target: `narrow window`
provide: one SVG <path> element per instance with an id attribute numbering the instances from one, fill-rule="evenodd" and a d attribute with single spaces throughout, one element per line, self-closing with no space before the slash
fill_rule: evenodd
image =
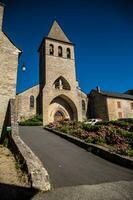
<path id="1" fill-rule="evenodd" d="M 34 95 L 30 96 L 30 108 L 34 108 L 34 96 L 32 96 Z"/>
<path id="2" fill-rule="evenodd" d="M 58 48 L 58 56 L 61 57 L 62 57 L 63 53 L 62 47 L 60 45 Z"/>
<path id="3" fill-rule="evenodd" d="M 122 112 L 118 112 L 118 118 L 122 118 Z"/>
<path id="4" fill-rule="evenodd" d="M 117 102 L 117 107 L 120 108 L 121 108 L 121 102 Z"/>
<path id="5" fill-rule="evenodd" d="M 131 110 L 133 110 L 133 103 L 131 103 Z"/>
<path id="6" fill-rule="evenodd" d="M 54 55 L 54 48 L 53 44 L 50 44 L 49 47 L 49 53 L 50 55 Z"/>
<path id="7" fill-rule="evenodd" d="M 70 48 L 67 48 L 66 52 L 67 54 L 67 58 L 71 58 L 71 53 Z"/>
<path id="8" fill-rule="evenodd" d="M 85 103 L 85 102 L 86 101 L 82 100 L 82 110 L 86 111 L 85 110 L 85 106 L 86 108 Z"/>

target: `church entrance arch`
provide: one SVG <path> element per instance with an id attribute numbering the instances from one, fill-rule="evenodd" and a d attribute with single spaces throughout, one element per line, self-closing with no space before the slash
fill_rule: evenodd
<path id="1" fill-rule="evenodd" d="M 73 120 L 77 120 L 77 109 L 73 101 L 68 97 L 64 95 L 60 95 L 56 97 L 51 101 L 51 102 L 49 106 L 48 114 L 49 122 L 57 121 L 61 121 L 65 119 Z"/>

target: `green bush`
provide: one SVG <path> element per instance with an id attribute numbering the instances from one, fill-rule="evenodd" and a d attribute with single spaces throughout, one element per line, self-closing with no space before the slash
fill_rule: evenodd
<path id="1" fill-rule="evenodd" d="M 19 123 L 19 125 L 24 126 L 42 126 L 43 125 L 42 118 L 42 117 L 38 115 L 36 116 L 35 116 L 32 118 Z"/>
<path id="2" fill-rule="evenodd" d="M 122 127 L 124 127 L 122 128 L 130 126 L 130 123 L 123 121 L 110 121 L 110 124 Z"/>
<path id="3" fill-rule="evenodd" d="M 57 131 L 58 130 L 61 132 L 65 133 L 69 133 L 70 129 L 68 126 L 60 126 L 62 127 L 57 127 Z"/>
<path id="4" fill-rule="evenodd" d="M 97 121 L 95 125 L 107 125 L 111 122 L 109 121 L 99 121 L 98 123 Z"/>
<path id="5" fill-rule="evenodd" d="M 116 132 L 123 137 L 127 139 L 126 140 L 130 143 L 133 143 L 133 132 L 131 132 L 121 129 L 117 129 Z"/>
<path id="6" fill-rule="evenodd" d="M 102 125 L 93 125 L 87 124 L 83 124 L 82 127 L 83 129 L 89 132 L 94 132 L 99 131 L 102 127 Z"/>
<path id="7" fill-rule="evenodd" d="M 133 157 L 133 149 L 129 148 L 127 151 L 127 155 Z"/>

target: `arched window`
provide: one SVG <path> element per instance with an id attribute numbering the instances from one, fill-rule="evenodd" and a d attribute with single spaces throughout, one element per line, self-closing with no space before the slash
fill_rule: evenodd
<path id="1" fill-rule="evenodd" d="M 30 97 L 30 108 L 34 108 L 34 96 L 32 94 Z"/>
<path id="2" fill-rule="evenodd" d="M 67 48 L 66 50 L 67 58 L 71 58 L 71 53 L 70 48 Z"/>
<path id="3" fill-rule="evenodd" d="M 58 56 L 61 57 L 63 56 L 63 51 L 61 46 L 59 46 L 58 49 Z"/>
<path id="4" fill-rule="evenodd" d="M 86 108 L 85 104 L 85 101 L 83 99 L 82 102 L 82 109 L 84 112 Z"/>
<path id="5" fill-rule="evenodd" d="M 49 53 L 50 55 L 54 55 L 54 46 L 55 45 L 51 44 L 49 46 Z"/>
<path id="6" fill-rule="evenodd" d="M 61 76 L 55 80 L 54 85 L 55 89 L 57 89 L 61 90 L 62 89 L 67 90 L 71 90 L 71 89 L 70 85 L 66 79 Z"/>

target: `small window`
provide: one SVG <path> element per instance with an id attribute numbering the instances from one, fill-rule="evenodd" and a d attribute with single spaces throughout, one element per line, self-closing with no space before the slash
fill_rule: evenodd
<path id="1" fill-rule="evenodd" d="M 86 106 L 85 107 L 85 102 L 86 101 L 82 100 L 82 110 L 86 111 L 85 110 Z"/>
<path id="2" fill-rule="evenodd" d="M 32 96 L 34 95 L 30 96 L 30 108 L 34 108 L 34 96 Z"/>
<path id="3" fill-rule="evenodd" d="M 133 110 L 133 103 L 131 103 L 131 110 Z"/>
<path id="4" fill-rule="evenodd" d="M 118 118 L 122 118 L 122 112 L 118 112 Z"/>
<path id="5" fill-rule="evenodd" d="M 71 53 L 70 48 L 67 48 L 66 52 L 67 54 L 67 58 L 71 58 Z"/>
<path id="6" fill-rule="evenodd" d="M 121 108 L 121 102 L 117 102 L 117 107 L 120 108 Z"/>
<path id="7" fill-rule="evenodd" d="M 61 46 L 59 46 L 58 49 L 58 56 L 61 57 L 63 56 L 63 51 Z"/>
<path id="8" fill-rule="evenodd" d="M 49 47 L 49 53 L 50 55 L 54 55 L 54 48 L 53 44 L 50 44 Z"/>

